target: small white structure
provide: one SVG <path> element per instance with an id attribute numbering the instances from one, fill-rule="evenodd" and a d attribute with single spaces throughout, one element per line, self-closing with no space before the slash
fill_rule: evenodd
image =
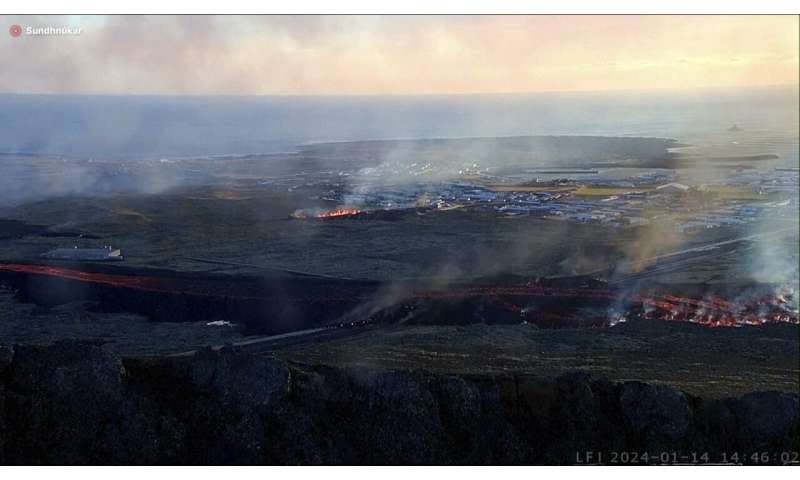
<path id="1" fill-rule="evenodd" d="M 44 258 L 54 260 L 77 261 L 121 261 L 124 259 L 120 249 L 114 249 L 110 246 L 105 246 L 102 248 L 79 248 L 76 246 L 72 248 L 61 248 L 50 251 L 41 255 Z"/>
<path id="2" fill-rule="evenodd" d="M 656 187 L 656 191 L 660 193 L 686 193 L 690 188 L 689 186 L 679 183 L 672 182 L 667 184 Z"/>

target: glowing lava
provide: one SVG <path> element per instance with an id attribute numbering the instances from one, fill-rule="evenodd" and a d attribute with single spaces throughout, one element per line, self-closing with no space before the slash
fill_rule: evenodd
<path id="1" fill-rule="evenodd" d="M 325 219 L 343 217 L 352 216 L 364 213 L 364 211 L 354 207 L 340 207 L 330 210 L 324 210 L 316 208 L 310 209 L 302 209 L 296 211 L 290 216 L 295 219 Z"/>
<path id="2" fill-rule="evenodd" d="M 730 301 L 711 296 L 701 299 L 695 299 L 671 295 L 651 296 L 645 297 L 637 296 L 633 299 L 641 304 L 644 318 L 695 323 L 709 327 L 739 327 L 747 325 L 761 325 L 769 323 L 783 323 L 796 324 L 800 323 L 797 310 L 790 306 L 791 293 L 783 289 L 771 295 L 742 296 Z"/>
<path id="3" fill-rule="evenodd" d="M 150 291 L 170 291 L 162 285 L 161 286 L 158 277 L 135 276 L 125 275 L 114 275 L 81 271 L 72 269 L 42 265 L 12 264 L 0 264 L 0 271 L 5 271 L 18 273 L 33 274 L 56 277 L 85 282 L 103 284 L 117 287 L 132 288 Z"/>
<path id="4" fill-rule="evenodd" d="M 799 324 L 795 292 L 788 289 L 740 295 L 730 300 L 710 295 L 698 299 L 663 293 L 638 293 L 626 294 L 606 288 L 580 288 L 549 285 L 536 282 L 515 285 L 453 286 L 445 290 L 412 290 L 398 302 L 441 299 L 458 303 L 463 300 L 475 299 L 511 312 L 521 320 L 537 322 L 555 328 L 571 326 L 589 326 L 608 327 L 625 320 L 620 319 L 637 317 L 654 320 L 688 322 L 710 327 L 736 327 L 774 323 Z M 20 264 L 0 264 L 0 272 L 5 272 L 54 277 L 89 283 L 153 292 L 261 300 L 278 296 L 283 300 L 301 303 L 360 303 L 370 300 L 373 294 L 356 286 L 332 284 L 320 289 L 293 293 L 265 291 L 259 284 L 246 284 L 214 279 L 103 273 L 91 272 L 57 266 Z M 319 214 L 319 219 L 358 214 L 360 210 L 347 208 Z M 613 313 L 597 315 L 592 312 L 611 312 L 610 305 L 618 305 Z"/>
<path id="5" fill-rule="evenodd" d="M 119 288 L 124 288 L 150 292 L 184 295 L 220 297 L 241 300 L 263 300 L 280 296 L 280 299 L 303 304 L 318 303 L 348 303 L 366 300 L 361 292 L 332 286 L 322 290 L 316 290 L 290 296 L 286 296 L 283 290 L 273 291 L 266 289 L 258 282 L 230 282 L 199 277 L 193 278 L 163 276 L 137 275 L 122 273 L 111 274 L 85 271 L 57 266 L 24 264 L 0 264 L 0 273 L 8 272 L 36 276 L 52 277 Z"/>
<path id="6" fill-rule="evenodd" d="M 348 216 L 356 215 L 362 212 L 361 210 L 354 208 L 338 208 L 325 212 L 319 213 L 315 218 L 330 218 Z"/>

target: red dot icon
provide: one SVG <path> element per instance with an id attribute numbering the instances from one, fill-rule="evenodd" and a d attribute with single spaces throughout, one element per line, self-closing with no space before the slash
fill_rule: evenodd
<path id="1" fill-rule="evenodd" d="M 15 24 L 10 27 L 9 30 L 10 35 L 15 38 L 20 36 L 22 32 L 22 28 L 18 25 Z"/>

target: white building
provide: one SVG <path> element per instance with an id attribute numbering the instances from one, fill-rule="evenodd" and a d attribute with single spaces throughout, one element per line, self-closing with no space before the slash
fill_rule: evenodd
<path id="1" fill-rule="evenodd" d="M 679 183 L 674 182 L 656 187 L 656 191 L 660 193 L 686 193 L 690 188 L 689 186 Z"/>

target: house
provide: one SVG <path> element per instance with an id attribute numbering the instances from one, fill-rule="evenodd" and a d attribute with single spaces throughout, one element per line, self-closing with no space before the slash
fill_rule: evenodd
<path id="1" fill-rule="evenodd" d="M 656 191 L 660 193 L 685 193 L 689 191 L 690 187 L 686 185 L 679 183 L 672 182 L 667 184 L 656 187 Z"/>

